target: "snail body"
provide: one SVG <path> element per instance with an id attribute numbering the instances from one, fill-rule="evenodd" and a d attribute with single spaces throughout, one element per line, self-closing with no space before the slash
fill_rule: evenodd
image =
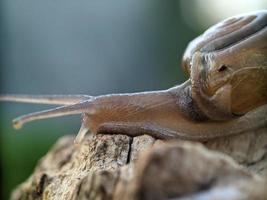
<path id="1" fill-rule="evenodd" d="M 25 115 L 14 120 L 14 127 L 19 128 L 27 122 L 42 119 L 67 115 L 82 114 L 82 125 L 75 141 L 80 142 L 89 130 L 93 133 L 124 134 L 133 136 L 148 134 L 158 138 L 167 139 L 177 138 L 193 140 L 207 140 L 213 138 L 237 134 L 263 126 L 267 125 L 266 115 L 267 111 L 267 11 L 259 11 L 245 14 L 227 19 L 210 28 L 203 34 L 191 42 L 185 52 L 182 64 L 183 68 L 190 76 L 189 80 L 182 84 L 166 90 L 136 93 L 103 95 L 95 97 L 84 95 L 69 95 L 65 96 L 59 95 L 41 96 L 19 95 L 0 95 L 0 100 L 33 103 L 40 103 L 61 105 L 61 107 Z"/>

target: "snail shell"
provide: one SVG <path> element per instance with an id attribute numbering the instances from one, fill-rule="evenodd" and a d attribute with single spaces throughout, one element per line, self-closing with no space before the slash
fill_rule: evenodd
<path id="1" fill-rule="evenodd" d="M 267 104 L 267 11 L 258 11 L 229 18 L 213 26 L 190 43 L 187 48 L 184 55 L 182 65 L 185 71 L 190 74 L 191 84 L 191 89 L 192 97 L 202 112 L 209 118 L 215 120 L 228 120 L 237 116 L 243 115 L 249 111 L 262 105 Z"/>

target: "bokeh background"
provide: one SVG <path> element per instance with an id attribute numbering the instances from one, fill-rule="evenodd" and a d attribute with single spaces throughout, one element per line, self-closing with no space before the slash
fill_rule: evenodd
<path id="1" fill-rule="evenodd" d="M 97 95 L 111 93 L 134 92 L 148 90 L 164 89 L 182 82 L 186 79 L 180 68 L 181 57 L 189 41 L 201 33 L 211 25 L 227 17 L 244 12 L 261 9 L 267 9 L 267 0 L 261 0 L 179 0 L 164 1 L 160 0 L 80 0 L 48 0 L 44 1 L 30 0 L 0 0 L 0 27 L 0 71 L 0 93 L 39 94 L 84 94 Z M 49 108 L 51 106 L 8 103 L 0 103 L 0 142 L 1 146 L 0 185 L 1 191 L 0 199 L 7 199 L 14 187 L 26 179 L 31 173 L 38 160 L 42 157 L 59 137 L 63 135 L 77 133 L 80 123 L 80 116 L 58 118 L 27 124 L 22 130 L 14 131 L 11 126 L 11 121 L 15 116 L 43 109 Z"/>

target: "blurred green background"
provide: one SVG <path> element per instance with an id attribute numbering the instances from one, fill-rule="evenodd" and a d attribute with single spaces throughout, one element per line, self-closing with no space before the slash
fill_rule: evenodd
<path id="1" fill-rule="evenodd" d="M 190 0 L 171 0 L 167 1 L 159 0 L 81 0 L 77 1 L 67 0 L 48 0 L 44 1 L 28 0 L 1 0 L 0 25 L 1 44 L 0 48 L 1 66 L 0 81 L 1 93 L 38 94 L 86 94 L 95 95 L 111 93 L 134 92 L 148 90 L 164 89 L 182 82 L 186 79 L 180 68 L 181 57 L 189 41 L 201 33 L 209 26 L 227 17 L 247 11 L 267 8 L 267 0 Z M 49 106 L 9 103 L 0 103 L 0 109 L 1 175 L 1 194 L 0 199 L 7 199 L 14 187 L 25 180 L 31 173 L 38 160 L 42 157 L 61 135 L 77 133 L 80 123 L 80 116 L 53 119 L 27 124 L 23 129 L 16 131 L 11 128 L 11 120 L 18 115 L 49 108 Z"/>

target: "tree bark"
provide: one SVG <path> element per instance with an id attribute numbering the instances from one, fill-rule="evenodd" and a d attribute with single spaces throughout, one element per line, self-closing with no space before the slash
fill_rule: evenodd
<path id="1" fill-rule="evenodd" d="M 64 200 L 83 199 L 102 200 L 116 199 L 120 200 L 127 199 L 131 200 L 144 199 L 175 199 L 179 200 L 196 199 L 219 199 L 223 200 L 259 199 L 267 199 L 267 182 L 264 177 L 267 171 L 267 126 L 249 133 L 211 140 L 202 144 L 193 142 L 179 140 L 173 141 L 166 141 L 158 140 L 146 135 L 132 138 L 124 135 L 89 135 L 79 146 L 73 143 L 74 137 L 66 136 L 61 138 L 44 157 L 40 160 L 31 176 L 14 190 L 11 199 L 15 200 L 34 199 Z"/>

